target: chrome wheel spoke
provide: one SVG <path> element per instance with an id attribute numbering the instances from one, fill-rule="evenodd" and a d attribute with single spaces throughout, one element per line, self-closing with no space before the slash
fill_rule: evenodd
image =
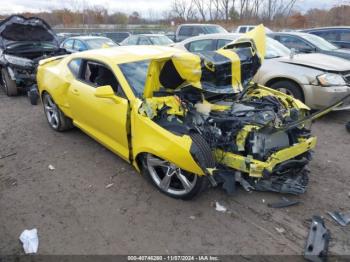
<path id="1" fill-rule="evenodd" d="M 177 178 L 179 179 L 185 190 L 187 192 L 191 190 L 192 186 L 191 182 L 187 179 L 187 177 L 182 174 L 180 169 L 176 173 Z"/>
<path id="2" fill-rule="evenodd" d="M 169 166 L 169 162 L 157 158 L 149 155 L 147 159 L 148 165 L 149 165 L 153 167 L 160 166 L 160 167 L 164 167 L 168 168 Z"/>
<path id="3" fill-rule="evenodd" d="M 171 182 L 172 177 L 175 173 L 175 170 L 171 169 L 173 168 L 168 168 L 168 170 L 166 174 L 165 175 L 162 180 L 161 180 L 159 185 L 161 189 L 166 190 L 164 191 L 168 190 Z"/>

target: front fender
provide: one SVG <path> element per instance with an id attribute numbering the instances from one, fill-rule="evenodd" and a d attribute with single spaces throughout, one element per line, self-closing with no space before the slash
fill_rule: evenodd
<path id="1" fill-rule="evenodd" d="M 188 135 L 176 135 L 158 125 L 147 117 L 139 114 L 134 107 L 131 113 L 131 136 L 132 154 L 134 159 L 142 153 L 150 153 L 156 156 L 173 163 L 180 168 L 192 173 L 199 175 L 204 175 L 204 171 L 200 167 L 193 158 L 190 151 L 191 150 L 192 140 Z M 134 163 L 135 167 L 138 168 L 135 161 Z"/>

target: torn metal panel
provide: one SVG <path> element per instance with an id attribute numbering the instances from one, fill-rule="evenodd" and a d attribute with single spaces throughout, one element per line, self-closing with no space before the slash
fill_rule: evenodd
<path id="1" fill-rule="evenodd" d="M 318 216 L 314 216 L 312 220 L 305 248 L 304 255 L 305 259 L 314 262 L 321 262 L 326 261 L 328 253 L 328 247 L 330 236 L 329 230 L 325 227 L 324 220 Z"/>
<path id="2" fill-rule="evenodd" d="M 346 214 L 339 212 L 335 211 L 333 212 L 327 212 L 336 222 L 342 226 L 345 226 L 349 224 L 350 222 L 350 213 L 346 213 Z"/>

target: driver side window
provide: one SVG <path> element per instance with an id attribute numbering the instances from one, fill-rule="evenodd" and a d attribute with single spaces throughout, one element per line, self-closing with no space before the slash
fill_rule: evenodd
<path id="1" fill-rule="evenodd" d="M 281 43 L 289 48 L 294 48 L 297 50 L 303 50 L 310 49 L 313 47 L 311 46 L 302 40 L 296 37 L 288 36 L 280 36 L 280 41 Z"/>
<path id="2" fill-rule="evenodd" d="M 82 65 L 82 69 L 79 77 L 78 78 L 84 82 L 96 88 L 97 87 L 101 86 L 110 85 L 114 91 L 115 94 L 122 97 L 126 97 L 120 85 L 113 72 L 105 65 L 99 62 L 86 60 L 87 61 L 84 61 Z"/>

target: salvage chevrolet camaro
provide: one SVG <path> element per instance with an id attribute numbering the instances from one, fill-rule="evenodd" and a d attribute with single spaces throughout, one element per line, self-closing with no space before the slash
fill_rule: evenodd
<path id="1" fill-rule="evenodd" d="M 307 116 L 309 108 L 299 101 L 283 93 L 255 84 L 250 81 L 260 66 L 263 55 L 265 39 L 258 30 L 250 33 L 263 38 L 261 42 L 248 38 L 236 42 L 233 49 L 208 52 L 200 56 L 169 47 L 141 46 L 118 47 L 83 52 L 61 57 L 51 58 L 41 61 L 37 75 L 38 86 L 44 107 L 44 111 L 50 126 L 57 131 L 63 131 L 76 126 L 130 163 L 143 174 L 162 192 L 174 198 L 191 199 L 209 185 L 221 185 L 229 192 L 233 192 L 237 181 L 247 190 L 270 191 L 297 194 L 305 192 L 308 181 L 308 172 L 307 165 L 311 158 L 311 150 L 316 146 L 316 138 L 310 134 L 304 120 L 319 116 Z"/>

